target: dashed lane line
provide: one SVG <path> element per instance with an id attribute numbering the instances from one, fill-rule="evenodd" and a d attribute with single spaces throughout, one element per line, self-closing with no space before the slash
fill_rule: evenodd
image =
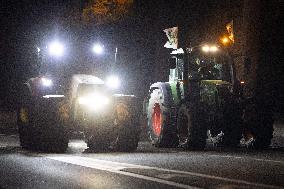
<path id="1" fill-rule="evenodd" d="M 204 174 L 177 170 L 166 169 L 162 168 L 147 166 L 132 164 L 116 162 L 96 159 L 84 157 L 67 155 L 55 156 L 43 156 L 46 158 L 54 160 L 81 166 L 86 167 L 107 171 L 120 174 L 142 179 L 152 181 L 169 185 L 181 188 L 191 188 L 189 189 L 197 188 L 191 186 L 171 181 L 168 181 L 163 179 L 155 178 L 138 174 L 127 172 L 123 169 L 132 168 L 154 170 L 159 171 L 166 172 L 174 174 L 181 174 L 198 177 L 223 181 L 243 185 L 252 186 L 257 188 L 261 188 L 280 189 L 281 187 L 270 185 L 252 182 L 237 179 L 233 179 L 222 177 Z"/>
<path id="2" fill-rule="evenodd" d="M 238 156 L 222 155 L 207 155 L 210 157 L 217 157 L 226 158 L 241 159 L 248 159 L 258 161 L 268 162 L 273 163 L 284 164 L 284 161 L 277 160 L 263 159 L 259 158 L 243 157 Z"/>

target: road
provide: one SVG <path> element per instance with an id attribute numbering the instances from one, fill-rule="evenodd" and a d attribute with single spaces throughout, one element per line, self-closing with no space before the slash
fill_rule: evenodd
<path id="1" fill-rule="evenodd" d="M 106 188 L 198 188 L 218 188 L 222 189 L 237 188 L 284 188 L 284 152 L 279 148 L 262 151 L 250 151 L 246 149 L 231 149 L 209 148 L 203 151 L 185 151 L 178 149 L 157 149 L 153 147 L 146 141 L 140 143 L 138 150 L 134 153 L 118 153 L 112 152 L 98 153 L 88 152 L 86 145 L 82 140 L 74 140 L 70 141 L 68 151 L 64 154 L 50 154 L 30 152 L 22 149 L 19 144 L 17 135 L 0 135 L 0 188 Z"/>

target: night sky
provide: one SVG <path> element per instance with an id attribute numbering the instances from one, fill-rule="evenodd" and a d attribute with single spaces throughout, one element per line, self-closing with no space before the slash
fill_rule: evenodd
<path id="1" fill-rule="evenodd" d="M 170 51 L 162 47 L 167 40 L 162 30 L 169 27 L 178 26 L 190 33 L 190 36 L 182 36 L 185 40 L 181 40 L 187 45 L 190 43 L 200 43 L 199 39 L 207 33 L 211 33 L 218 28 L 223 28 L 224 24 L 229 21 L 234 9 L 230 10 L 230 6 L 239 6 L 240 1 L 225 0 L 223 1 L 212 0 L 208 1 L 203 0 L 197 1 L 176 1 L 158 0 L 152 1 L 134 0 L 133 11 L 131 15 L 118 23 L 87 27 L 82 27 L 75 24 L 69 16 L 80 15 L 82 7 L 86 1 L 66 0 L 0 0 L 0 68 L 0 94 L 2 105 L 12 107 L 18 94 L 18 85 L 34 74 L 33 66 L 34 62 L 34 56 L 33 52 L 37 46 L 43 46 L 47 41 L 55 36 L 59 37 L 67 41 L 70 46 L 76 46 L 78 51 L 75 64 L 69 58 L 70 65 L 66 65 L 71 69 L 78 70 L 85 67 L 92 62 L 90 57 L 81 54 L 88 51 L 83 48 L 90 47 L 93 42 L 99 41 L 105 44 L 109 52 L 113 52 L 116 47 L 118 48 L 119 61 L 118 61 L 121 72 L 126 78 L 130 87 L 129 91 L 141 97 L 145 96 L 151 82 L 167 79 L 168 70 L 165 64 L 157 76 L 155 70 L 161 66 L 156 64 L 163 61 L 163 54 L 167 54 Z M 213 40 L 219 33 L 213 32 L 216 36 L 210 34 L 206 40 Z M 112 61 L 113 53 L 109 54 L 108 61 Z M 212 22 L 216 24 L 212 28 Z M 227 17 L 223 17 L 224 13 Z"/>

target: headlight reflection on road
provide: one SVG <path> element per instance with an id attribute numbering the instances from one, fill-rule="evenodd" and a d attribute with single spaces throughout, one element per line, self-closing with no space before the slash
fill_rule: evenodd
<path id="1" fill-rule="evenodd" d="M 83 96 L 78 98 L 78 102 L 79 104 L 87 107 L 94 110 L 103 108 L 104 106 L 109 104 L 110 100 L 108 97 L 100 94 L 93 94 L 91 95 Z"/>

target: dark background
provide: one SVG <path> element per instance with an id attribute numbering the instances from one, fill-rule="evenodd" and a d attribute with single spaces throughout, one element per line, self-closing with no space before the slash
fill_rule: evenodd
<path id="1" fill-rule="evenodd" d="M 36 46 L 44 46 L 46 42 L 56 36 L 69 42 L 70 47 L 75 45 L 78 53 L 73 53 L 65 63 L 66 68 L 75 72 L 89 71 L 89 67 L 93 64 L 103 69 L 108 68 L 106 64 L 114 60 L 114 48 L 118 47 L 118 63 L 120 72 L 127 82 L 128 92 L 132 93 L 141 98 L 146 95 L 150 84 L 157 81 L 166 81 L 168 76 L 167 55 L 170 51 L 162 46 L 168 41 L 162 29 L 178 26 L 180 30 L 180 46 L 186 46 L 199 44 L 205 41 L 216 42 L 219 36 L 226 31 L 224 26 L 233 19 L 236 24 L 236 36 L 237 40 L 242 41 L 245 37 L 247 44 L 235 44 L 236 48 L 246 49 L 246 46 L 252 47 L 254 43 L 259 44 L 256 49 L 261 49 L 261 56 L 257 56 L 257 63 L 262 69 L 258 70 L 257 82 L 261 92 L 269 93 L 268 98 L 272 98 L 277 112 L 283 111 L 283 76 L 281 47 L 282 47 L 281 10 L 284 1 L 255 1 L 248 7 L 260 6 L 261 30 L 249 32 L 248 28 L 244 29 L 245 20 L 243 15 L 247 14 L 251 15 L 251 20 L 257 25 L 259 23 L 251 12 L 247 11 L 245 0 L 234 1 L 230 0 L 206 0 L 195 1 L 191 0 L 185 1 L 180 0 L 174 1 L 159 0 L 151 1 L 135 0 L 130 15 L 117 22 L 99 25 L 90 24 L 86 26 L 78 25 L 83 8 L 88 1 L 63 0 L 43 0 L 39 1 L 33 0 L 1 0 L 0 15 L 0 88 L 1 108 L 13 109 L 19 96 L 19 84 L 34 74 L 35 52 Z M 87 49 L 96 41 L 103 42 L 109 53 L 106 58 L 99 60 L 91 55 L 86 56 L 81 54 L 88 53 Z M 256 31 L 262 34 L 249 43 L 248 36 L 255 36 Z M 244 56 L 250 56 L 253 52 L 248 53 Z"/>

